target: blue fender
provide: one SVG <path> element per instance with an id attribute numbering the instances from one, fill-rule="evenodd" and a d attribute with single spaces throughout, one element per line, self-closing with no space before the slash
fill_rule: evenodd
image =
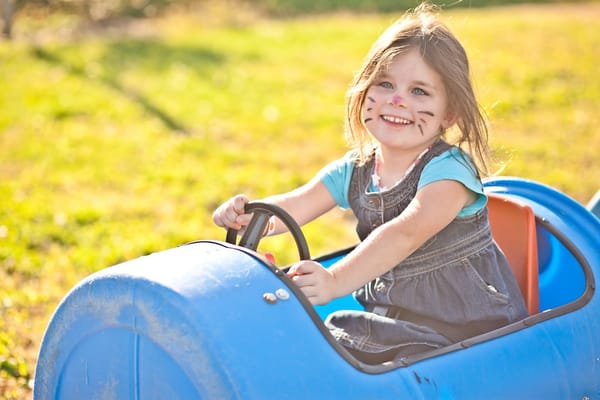
<path id="1" fill-rule="evenodd" d="M 147 256 L 106 269 L 90 276 L 70 291 L 51 319 L 41 346 L 34 388 L 34 399 L 157 399 L 174 398 L 247 399 L 286 398 L 332 398 L 343 394 L 381 397 L 390 394 L 414 393 L 410 385 L 359 372 L 335 350 L 293 293 L 264 261 L 244 250 L 214 242 L 198 242 Z M 282 288 L 292 295 L 271 305 L 262 298 L 265 293 L 273 293 Z M 373 388 L 366 380 L 382 384 Z"/>

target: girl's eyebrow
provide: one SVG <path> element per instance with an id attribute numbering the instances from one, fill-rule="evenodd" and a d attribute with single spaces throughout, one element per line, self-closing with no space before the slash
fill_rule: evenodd
<path id="1" fill-rule="evenodd" d="M 430 89 L 435 90 L 436 88 L 434 85 L 424 81 L 418 80 L 416 80 L 412 82 L 413 85 L 426 87 Z"/>

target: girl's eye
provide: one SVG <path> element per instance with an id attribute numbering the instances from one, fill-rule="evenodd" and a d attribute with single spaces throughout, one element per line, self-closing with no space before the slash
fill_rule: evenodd
<path id="1" fill-rule="evenodd" d="M 422 89 L 418 87 L 412 89 L 412 93 L 416 95 L 423 96 L 427 96 L 428 94 L 427 92 Z"/>
<path id="2" fill-rule="evenodd" d="M 378 86 L 388 89 L 392 89 L 393 87 L 393 86 L 390 82 L 386 81 L 383 81 L 378 83 Z"/>

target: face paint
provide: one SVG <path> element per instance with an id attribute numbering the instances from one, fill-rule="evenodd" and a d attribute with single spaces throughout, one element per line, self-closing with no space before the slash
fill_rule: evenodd
<path id="1" fill-rule="evenodd" d="M 400 105 L 402 101 L 402 97 L 398 95 L 394 95 L 392 98 L 390 105 L 396 106 Z"/>
<path id="2" fill-rule="evenodd" d="M 429 115 L 427 116 L 433 117 L 435 116 L 433 112 L 429 111 L 417 111 L 417 113 L 422 114 Z M 423 128 L 421 124 L 417 124 L 422 136 L 424 136 L 424 133 Z M 421 118 L 418 120 L 424 124 L 426 123 L 425 119 Z"/>
<path id="3" fill-rule="evenodd" d="M 367 98 L 370 102 L 374 103 L 376 102 L 374 98 L 370 96 L 367 97 Z M 374 119 L 372 118 L 365 118 L 364 121 L 364 123 L 366 123 Z M 368 107 L 366 111 L 368 112 L 372 111 L 372 107 L 369 108 Z"/>

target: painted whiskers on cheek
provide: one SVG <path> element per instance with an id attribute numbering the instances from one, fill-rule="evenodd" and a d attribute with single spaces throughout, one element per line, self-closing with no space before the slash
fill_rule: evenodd
<path id="1" fill-rule="evenodd" d="M 369 96 L 366 98 L 372 103 L 376 103 L 375 99 L 373 97 Z M 366 123 L 374 119 L 372 118 L 365 118 L 364 121 L 364 123 Z M 368 112 L 372 111 L 372 107 L 370 107 L 365 110 Z"/>
<path id="2" fill-rule="evenodd" d="M 426 122 L 427 121 L 423 118 L 419 118 L 419 121 L 422 122 L 417 124 L 422 136 L 424 136 L 424 133 L 423 128 L 421 123 L 425 124 Z M 429 111 L 417 111 L 417 113 L 427 115 L 431 117 L 434 117 L 435 115 L 433 112 Z"/>

